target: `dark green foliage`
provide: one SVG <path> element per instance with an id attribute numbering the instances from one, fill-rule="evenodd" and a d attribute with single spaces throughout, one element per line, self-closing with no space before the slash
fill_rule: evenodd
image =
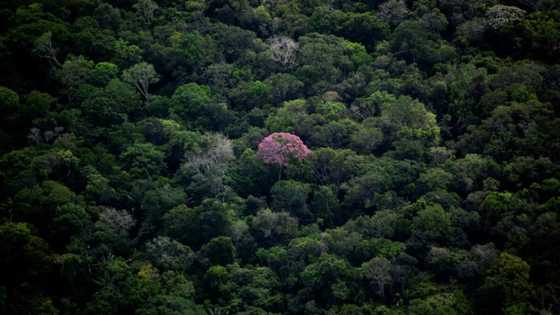
<path id="1" fill-rule="evenodd" d="M 0 314 L 130 314 L 143 315 L 256 314 L 387 315 L 560 314 L 560 64 L 560 6 L 557 1 L 441 0 L 282 0 L 160 0 L 9 0 L 0 2 L 0 294 Z M 258 145 L 271 133 L 288 133 L 302 141 L 312 153 L 279 165 L 268 165 Z"/>

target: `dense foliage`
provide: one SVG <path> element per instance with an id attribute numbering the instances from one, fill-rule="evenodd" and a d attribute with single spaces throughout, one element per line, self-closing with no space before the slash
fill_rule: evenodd
<path id="1" fill-rule="evenodd" d="M 135 314 L 139 315 L 236 314 L 359 314 L 414 315 L 441 314 L 560 314 L 560 1 L 438 0 L 2 0 L 0 4 L 0 314 Z"/>

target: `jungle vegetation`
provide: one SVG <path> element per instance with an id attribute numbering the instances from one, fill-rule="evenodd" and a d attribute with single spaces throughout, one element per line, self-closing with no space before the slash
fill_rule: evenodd
<path id="1" fill-rule="evenodd" d="M 378 315 L 560 314 L 560 2 L 556 0 L 160 0 L 4 0 L 0 2 L 0 313 L 21 315 L 120 314 L 147 315 L 245 314 Z"/>

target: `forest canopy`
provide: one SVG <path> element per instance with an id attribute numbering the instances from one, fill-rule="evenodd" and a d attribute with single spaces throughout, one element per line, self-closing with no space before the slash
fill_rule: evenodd
<path id="1" fill-rule="evenodd" d="M 0 313 L 17 315 L 124 314 L 147 315 L 282 314 L 324 314 L 389 315 L 560 314 L 560 2 L 555 0 L 415 0 L 2 0 L 0 8 Z"/>

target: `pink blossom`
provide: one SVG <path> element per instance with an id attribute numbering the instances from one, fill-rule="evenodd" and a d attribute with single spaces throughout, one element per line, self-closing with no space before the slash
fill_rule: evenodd
<path id="1" fill-rule="evenodd" d="M 312 152 L 309 149 L 298 136 L 289 133 L 281 132 L 273 133 L 263 139 L 260 143 L 258 147 L 257 157 L 268 164 L 275 164 L 283 166 L 287 165 L 290 159 L 295 159 L 302 160 Z"/>

